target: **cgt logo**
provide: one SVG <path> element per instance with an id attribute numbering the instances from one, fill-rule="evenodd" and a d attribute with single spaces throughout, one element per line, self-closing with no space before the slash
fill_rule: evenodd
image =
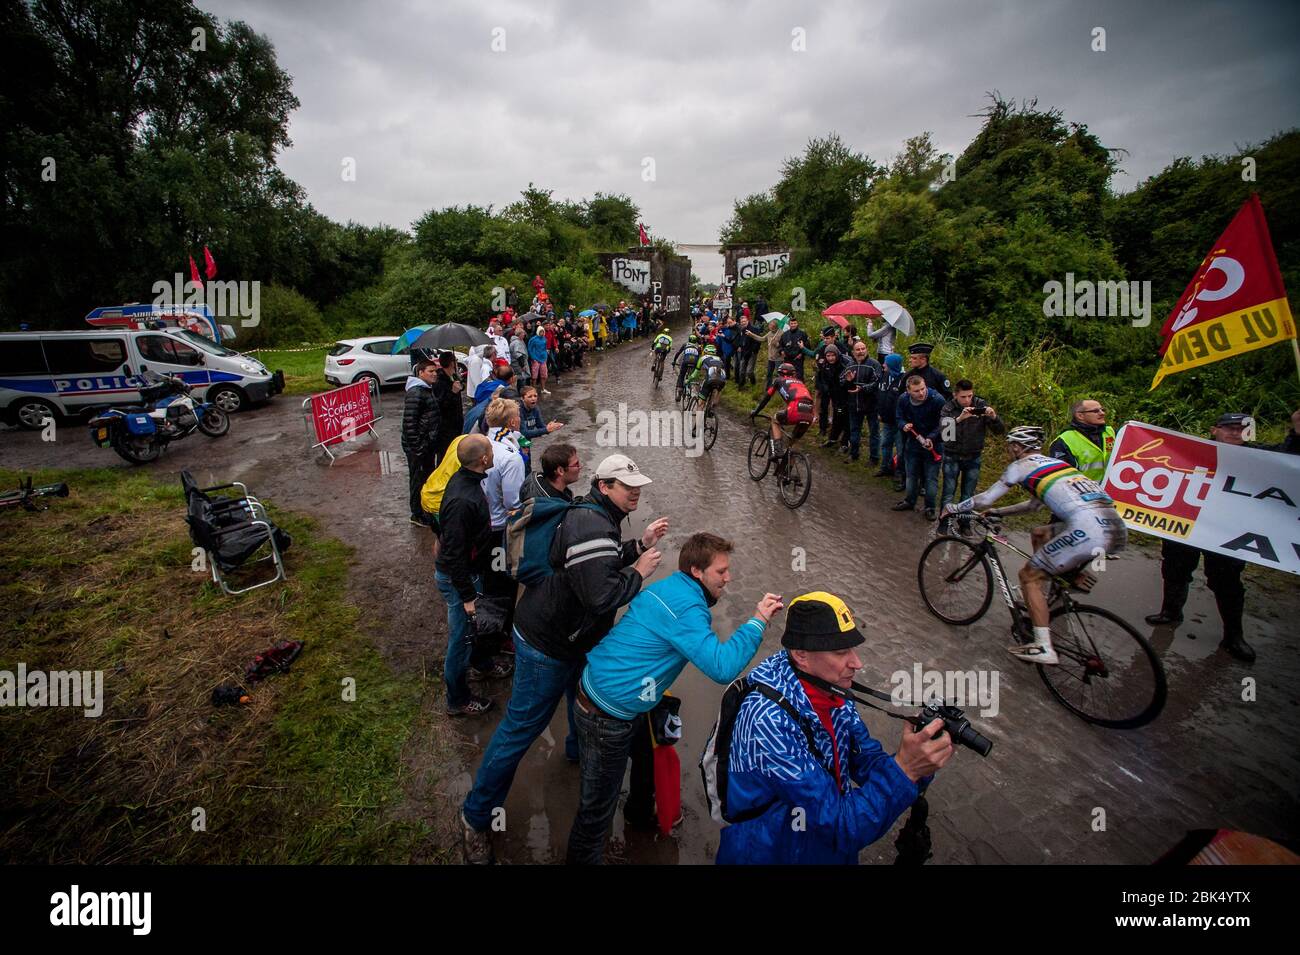
<path id="1" fill-rule="evenodd" d="M 1174 534 L 1184 539 L 1188 536 L 1211 490 L 1218 465 L 1217 455 L 1213 445 L 1194 441 L 1164 432 L 1156 433 L 1130 426 L 1133 436 L 1126 435 L 1125 448 L 1118 448 L 1106 479 L 1106 488 L 1125 522 Z"/>

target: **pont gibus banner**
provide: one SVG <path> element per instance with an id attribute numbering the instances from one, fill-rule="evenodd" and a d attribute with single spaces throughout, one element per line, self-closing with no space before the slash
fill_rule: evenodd
<path id="1" fill-rule="evenodd" d="M 1137 422 L 1128 422 L 1119 430 L 1102 485 L 1130 529 L 1294 574 L 1300 574 L 1300 456 L 1216 442 Z"/>

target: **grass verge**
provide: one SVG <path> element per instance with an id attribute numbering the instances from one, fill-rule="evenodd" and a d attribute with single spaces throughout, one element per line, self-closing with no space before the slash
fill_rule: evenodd
<path id="1" fill-rule="evenodd" d="M 103 469 L 37 472 L 37 483 L 68 481 L 72 495 L 43 512 L 0 514 L 6 546 L 0 556 L 0 595 L 11 621 L 0 644 L 0 669 L 103 670 L 103 714 L 93 719 L 72 708 L 3 708 L 0 717 L 6 770 L 0 783 L 0 860 L 33 863 L 308 863 L 405 862 L 428 833 L 421 821 L 393 821 L 388 811 L 401 797 L 401 753 L 413 726 L 420 724 L 420 681 L 395 676 L 357 626 L 357 610 L 343 599 L 351 549 L 321 533 L 314 521 L 271 508 L 274 519 L 292 535 L 287 581 L 236 598 L 223 595 L 205 572 L 194 572 L 180 486 L 155 484 L 145 472 Z M 209 694 L 221 682 L 242 682 L 243 668 L 254 654 L 280 639 L 304 639 L 306 648 L 290 672 L 253 685 L 248 706 L 214 708 Z M 355 702 L 344 701 L 344 678 L 355 680 Z M 17 474 L 0 470 L 0 485 L 15 485 Z"/>

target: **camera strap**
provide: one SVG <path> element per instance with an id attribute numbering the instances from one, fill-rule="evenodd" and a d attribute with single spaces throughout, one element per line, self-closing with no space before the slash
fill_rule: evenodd
<path id="1" fill-rule="evenodd" d="M 852 680 L 849 690 L 802 670 L 790 659 L 790 666 L 795 675 L 832 695 L 850 702 L 876 709 L 891 717 L 908 722 L 918 729 L 924 725 L 918 717 L 894 712 L 860 697 L 858 692 L 885 702 L 894 703 L 893 697 Z"/>

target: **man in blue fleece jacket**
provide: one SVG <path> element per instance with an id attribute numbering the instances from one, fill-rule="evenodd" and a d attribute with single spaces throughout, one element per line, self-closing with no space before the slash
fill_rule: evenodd
<path id="1" fill-rule="evenodd" d="M 581 766 L 580 807 L 569 837 L 566 861 L 571 864 L 600 864 L 630 754 L 633 758 L 634 787 L 625 816 L 652 817 L 652 805 L 635 805 L 647 801 L 636 778 L 651 779 L 645 758 L 647 748 L 633 747 L 639 735 L 648 733 L 647 716 L 690 661 L 717 683 L 727 684 L 740 674 L 756 652 L 772 616 L 782 608 L 780 596 L 768 593 L 758 604 L 754 614 L 724 642 L 713 633 L 710 610 L 730 580 L 729 562 L 733 544 L 710 533 L 696 533 L 687 540 L 679 554 L 679 572 L 642 590 L 607 636 L 589 652 L 574 707 Z"/>
<path id="2" fill-rule="evenodd" d="M 904 434 L 904 451 L 907 479 L 905 499 L 894 505 L 893 510 L 913 510 L 923 483 L 925 499 L 925 520 L 932 521 L 936 519 L 935 508 L 938 486 L 938 466 L 943 452 L 942 411 L 945 401 L 941 394 L 928 386 L 922 376 L 914 374 L 907 378 L 907 390 L 897 401 L 897 424 L 900 432 Z"/>

